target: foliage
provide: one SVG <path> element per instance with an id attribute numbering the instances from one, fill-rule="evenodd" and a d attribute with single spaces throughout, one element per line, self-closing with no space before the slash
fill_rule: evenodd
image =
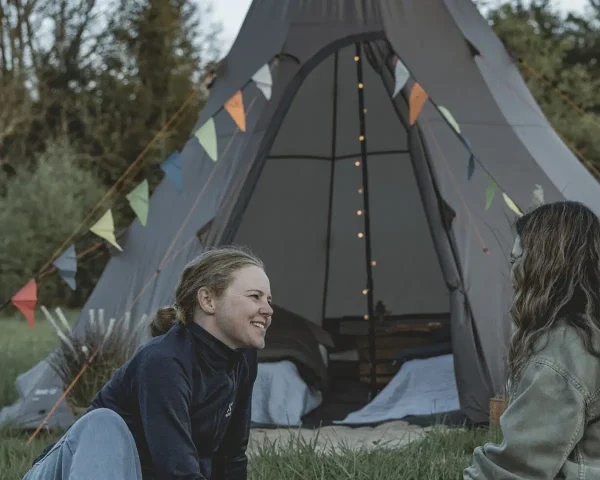
<path id="1" fill-rule="evenodd" d="M 5 107 L 0 115 L 0 201 L 4 207 L 0 216 L 3 230 L 11 233 L 2 239 L 0 299 L 4 302 L 24 284 L 75 231 L 75 226 L 127 170 L 127 176 L 118 183 L 90 221 L 96 221 L 107 208 L 112 208 L 116 231 L 126 228 L 135 216 L 124 197 L 142 178 L 148 178 L 152 190 L 163 176 L 158 164 L 186 142 L 204 98 L 198 91 L 198 79 L 205 64 L 220 54 L 216 41 L 219 26 L 210 22 L 210 0 L 117 0 L 109 3 L 98 0 L 0 0 L 0 32 L 13 32 L 9 35 L 0 34 L 0 99 Z M 98 261 L 89 261 L 89 255 L 78 262 L 77 291 L 72 293 L 56 276 L 41 283 L 41 299 L 48 304 L 81 305 L 95 284 L 102 266 Z M 77 253 L 87 250 L 98 239 L 84 227 L 75 238 Z M 63 155 L 52 146 L 61 138 L 70 152 Z M 133 169 L 129 167 L 143 152 L 143 157 Z"/>
<path id="2" fill-rule="evenodd" d="M 90 209 L 103 196 L 103 188 L 93 173 L 78 166 L 78 155 L 65 140 L 49 143 L 44 153 L 39 155 L 33 172 L 23 167 L 19 168 L 16 175 L 6 185 L 0 200 L 0 224 L 4 233 L 0 240 L 0 264 L 2 268 L 0 279 L 0 298 L 7 300 L 30 279 L 85 217 Z M 52 304 L 57 299 L 73 299 L 73 293 L 60 278 L 56 277 L 39 285 L 38 294 L 42 302 Z M 80 297 L 87 294 L 85 286 L 77 292 Z M 82 265 L 83 273 L 81 278 L 85 278 L 86 265 Z"/>
<path id="3" fill-rule="evenodd" d="M 59 320 L 62 315 L 60 308 L 56 312 L 57 318 L 53 319 L 51 314 L 47 310 L 43 309 L 48 320 L 56 326 L 58 336 L 61 340 L 60 346 L 49 358 L 50 365 L 57 374 L 65 388 L 70 385 L 81 372 L 85 369 L 69 393 L 67 399 L 70 406 L 85 410 L 91 403 L 97 393 L 110 379 L 113 375 L 115 370 L 123 365 L 133 354 L 139 343 L 141 328 L 146 325 L 145 318 L 132 323 L 129 314 L 118 320 L 114 317 L 105 323 L 103 310 L 90 311 L 90 321 L 86 323 L 82 332 L 65 331 L 59 327 L 66 323 Z M 92 355 L 95 355 L 93 361 L 89 361 Z"/>

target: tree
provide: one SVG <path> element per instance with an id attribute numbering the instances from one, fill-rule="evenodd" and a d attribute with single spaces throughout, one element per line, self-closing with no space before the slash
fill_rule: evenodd
<path id="1" fill-rule="evenodd" d="M 600 119 L 597 114 L 600 103 L 600 78 L 587 63 L 573 63 L 573 53 L 578 47 L 577 35 L 567 28 L 567 22 L 557 11 L 553 10 L 548 0 L 532 1 L 527 7 L 522 1 L 509 2 L 493 9 L 488 14 L 488 18 L 498 36 L 515 59 L 528 86 L 548 119 L 554 128 L 587 166 L 591 163 L 600 168 Z M 592 173 L 596 174 L 597 170 L 592 168 Z"/>

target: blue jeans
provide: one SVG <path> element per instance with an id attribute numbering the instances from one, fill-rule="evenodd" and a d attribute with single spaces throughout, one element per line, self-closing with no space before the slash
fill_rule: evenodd
<path id="1" fill-rule="evenodd" d="M 24 480 L 142 480 L 141 468 L 137 450 L 133 437 L 124 420 L 114 411 L 107 409 L 97 409 L 83 415 L 52 448 L 47 454 L 37 461 L 29 472 L 25 475 Z"/>

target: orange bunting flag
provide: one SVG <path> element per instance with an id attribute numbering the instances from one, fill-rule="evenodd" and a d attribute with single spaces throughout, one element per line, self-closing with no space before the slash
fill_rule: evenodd
<path id="1" fill-rule="evenodd" d="M 31 329 L 33 329 L 34 325 L 34 311 L 37 300 L 37 283 L 32 279 L 18 292 L 13 296 L 11 300 L 14 306 L 20 310 L 26 318 Z"/>
<path id="2" fill-rule="evenodd" d="M 414 125 L 424 105 L 428 98 L 428 95 L 423 89 L 419 83 L 415 83 L 411 91 L 409 102 L 410 116 L 410 125 Z"/>
<path id="3" fill-rule="evenodd" d="M 246 121 L 243 102 L 242 93 L 243 92 L 239 91 L 226 102 L 224 106 L 235 122 L 241 131 L 246 131 Z"/>

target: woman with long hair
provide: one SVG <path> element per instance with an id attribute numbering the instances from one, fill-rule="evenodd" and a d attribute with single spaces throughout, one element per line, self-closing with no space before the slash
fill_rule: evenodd
<path id="1" fill-rule="evenodd" d="M 509 405 L 500 420 L 503 439 L 501 445 L 487 444 L 474 450 L 472 465 L 464 471 L 464 479 L 546 480 L 551 479 L 600 479 L 600 341 L 600 221 L 592 211 L 580 203 L 567 201 L 544 205 L 521 217 L 516 224 L 517 235 L 512 253 L 514 297 L 511 314 L 516 329 L 509 343 L 507 378 Z"/>
<path id="2" fill-rule="evenodd" d="M 270 284 L 261 261 L 245 249 L 229 247 L 208 250 L 185 267 L 175 293 L 175 304 L 159 309 L 149 328 L 153 338 L 139 349 L 125 365 L 120 368 L 97 395 L 88 410 L 59 441 L 44 452 L 25 476 L 25 480 L 142 480 L 154 479 L 167 480 L 234 480 L 247 478 L 246 448 L 249 439 L 251 396 L 257 372 L 257 350 L 265 347 L 265 334 L 271 322 L 272 314 Z"/>

